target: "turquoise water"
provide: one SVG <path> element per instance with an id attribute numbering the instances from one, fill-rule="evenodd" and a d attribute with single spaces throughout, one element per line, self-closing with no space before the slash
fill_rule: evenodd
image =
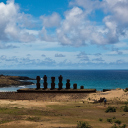
<path id="1" fill-rule="evenodd" d="M 44 75 L 47 75 L 48 88 L 52 87 L 51 86 L 51 78 L 53 75 L 56 79 L 55 80 L 55 87 L 58 88 L 58 76 L 62 75 L 63 77 L 63 88 L 67 87 L 66 86 L 66 79 L 70 79 L 71 87 L 72 89 L 74 82 L 75 84 L 76 82 L 79 89 L 82 84 L 84 87 L 85 88 L 95 88 L 98 90 L 107 89 L 124 88 L 128 87 L 128 70 L 0 70 L 0 74 L 6 75 L 17 76 L 27 76 L 31 78 L 36 78 L 36 76 L 40 76 L 42 79 L 40 82 L 41 84 L 41 88 L 43 88 L 43 78 Z M 0 91 L 16 91 L 17 89 L 24 88 L 36 88 L 36 79 L 32 81 L 35 83 L 34 85 L 30 85 L 24 86 L 26 85 L 15 87 L 14 86 L 10 87 L 0 88 Z"/>

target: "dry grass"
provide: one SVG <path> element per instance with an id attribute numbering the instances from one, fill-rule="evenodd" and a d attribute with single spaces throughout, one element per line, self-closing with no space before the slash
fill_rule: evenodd
<path id="1" fill-rule="evenodd" d="M 76 128 L 77 126 L 78 121 L 82 121 L 87 122 L 94 128 L 108 128 L 112 127 L 116 119 L 122 122 L 121 125 L 126 124 L 128 127 L 128 112 L 123 112 L 122 106 L 124 106 L 127 99 L 121 101 L 121 97 L 125 97 L 128 93 L 123 93 L 121 89 L 121 95 L 118 95 L 118 100 L 116 99 L 117 95 L 113 96 L 113 98 L 111 97 L 112 93 L 112 91 L 99 94 L 100 93 L 90 94 L 88 95 L 83 93 L 83 94 L 53 94 L 48 93 L 46 94 L 38 94 L 34 93 L 28 94 L 23 93 L 19 95 L 20 94 L 14 94 L 15 98 L 13 97 L 12 99 L 0 100 L 0 128 L 8 128 L 6 127 L 13 128 L 36 128 L 52 128 L 64 127 L 67 128 L 72 127 Z M 101 96 L 105 96 L 109 102 L 109 106 L 108 104 L 104 107 L 104 103 L 89 103 L 88 97 L 92 98 L 91 99 L 100 97 Z M 116 107 L 116 112 L 106 113 L 105 110 L 106 110 L 108 106 L 115 107 Z M 17 99 L 22 95 L 23 100 L 16 100 L 17 97 Z M 107 119 L 112 119 L 112 123 L 108 123 Z M 31 100 L 29 100 L 33 97 L 35 97 L 35 99 Z M 116 94 L 115 90 L 113 94 Z M 0 93 L 3 94 L 5 93 Z M 26 100 L 23 99 L 25 98 Z"/>
<path id="2" fill-rule="evenodd" d="M 114 121 L 113 117 L 114 117 L 122 122 L 122 124 L 126 124 L 128 125 L 127 121 L 128 117 L 128 113 L 127 112 L 123 112 L 120 108 L 124 104 L 119 104 L 117 105 L 113 103 L 109 105 L 112 106 L 117 107 L 117 111 L 113 113 L 105 113 L 107 106 L 105 108 L 104 105 L 99 103 L 95 104 L 91 104 L 86 102 L 79 101 L 75 102 L 76 101 L 66 102 L 53 102 L 33 101 L 16 101 L 10 100 L 12 101 L 6 100 L 1 100 L 0 103 L 2 104 L 0 110 L 0 127 L 2 128 L 11 127 L 15 128 L 19 127 L 20 128 L 25 127 L 29 128 L 29 127 L 33 128 L 35 127 L 39 128 L 48 127 L 76 127 L 78 122 L 78 121 L 82 121 L 87 122 L 92 126 L 95 128 L 109 128 L 114 124 L 107 122 L 107 119 L 110 118 Z M 99 118 L 103 119 L 101 120 L 103 121 L 99 121 Z"/>

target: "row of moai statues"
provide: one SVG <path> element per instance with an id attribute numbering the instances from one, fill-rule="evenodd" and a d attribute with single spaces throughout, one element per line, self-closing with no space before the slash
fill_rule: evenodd
<path id="1" fill-rule="evenodd" d="M 61 74 L 58 78 L 59 80 L 58 86 L 59 88 L 57 89 L 62 89 L 63 83 L 62 82 L 63 78 Z M 45 74 L 43 78 L 44 81 L 43 86 L 44 84 L 44 89 L 47 89 L 48 84 L 47 81 L 47 77 Z M 51 89 L 55 89 L 55 77 L 51 77 Z M 36 78 L 37 82 L 36 86 L 38 87 L 35 89 L 40 89 L 40 76 L 37 76 Z M 67 79 L 66 88 L 66 89 L 70 89 L 70 79 Z M 77 89 L 77 84 L 73 84 L 73 89 Z M 84 89 L 84 86 L 81 86 L 81 89 Z"/>

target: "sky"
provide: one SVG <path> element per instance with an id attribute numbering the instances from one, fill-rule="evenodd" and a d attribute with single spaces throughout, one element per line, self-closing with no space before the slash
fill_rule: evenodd
<path id="1" fill-rule="evenodd" d="M 128 0 L 0 0 L 0 69 L 128 69 Z"/>

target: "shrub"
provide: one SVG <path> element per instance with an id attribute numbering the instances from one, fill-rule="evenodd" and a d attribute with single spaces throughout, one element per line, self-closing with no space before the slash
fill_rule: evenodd
<path id="1" fill-rule="evenodd" d="M 124 89 L 128 91 L 128 88 Z"/>
<path id="2" fill-rule="evenodd" d="M 110 118 L 108 118 L 107 121 L 108 122 L 112 123 L 112 119 Z"/>
<path id="3" fill-rule="evenodd" d="M 116 119 L 115 115 L 113 118 L 114 119 Z"/>
<path id="4" fill-rule="evenodd" d="M 127 92 L 126 88 L 125 90 L 124 88 L 124 92 Z"/>
<path id="5" fill-rule="evenodd" d="M 103 119 L 101 118 L 99 118 L 99 121 L 103 121 Z"/>
<path id="6" fill-rule="evenodd" d="M 123 126 L 119 126 L 119 128 L 126 128 L 126 124 L 121 125 Z"/>
<path id="7" fill-rule="evenodd" d="M 124 105 L 128 105 L 128 101 L 124 102 L 126 104 Z"/>
<path id="8" fill-rule="evenodd" d="M 128 106 L 124 106 L 123 110 L 124 112 L 128 112 Z"/>
<path id="9" fill-rule="evenodd" d="M 105 112 L 107 113 L 110 112 L 116 112 L 116 108 L 114 107 L 108 107 Z"/>
<path id="10" fill-rule="evenodd" d="M 121 121 L 119 120 L 117 120 L 114 122 L 120 125 L 121 123 Z"/>
<path id="11" fill-rule="evenodd" d="M 115 123 L 111 128 L 118 128 Z"/>
<path id="12" fill-rule="evenodd" d="M 88 99 L 89 100 L 91 100 L 90 96 Z"/>
<path id="13" fill-rule="evenodd" d="M 87 123 L 89 122 L 85 122 L 79 121 L 77 124 L 77 128 L 93 128 Z"/>

